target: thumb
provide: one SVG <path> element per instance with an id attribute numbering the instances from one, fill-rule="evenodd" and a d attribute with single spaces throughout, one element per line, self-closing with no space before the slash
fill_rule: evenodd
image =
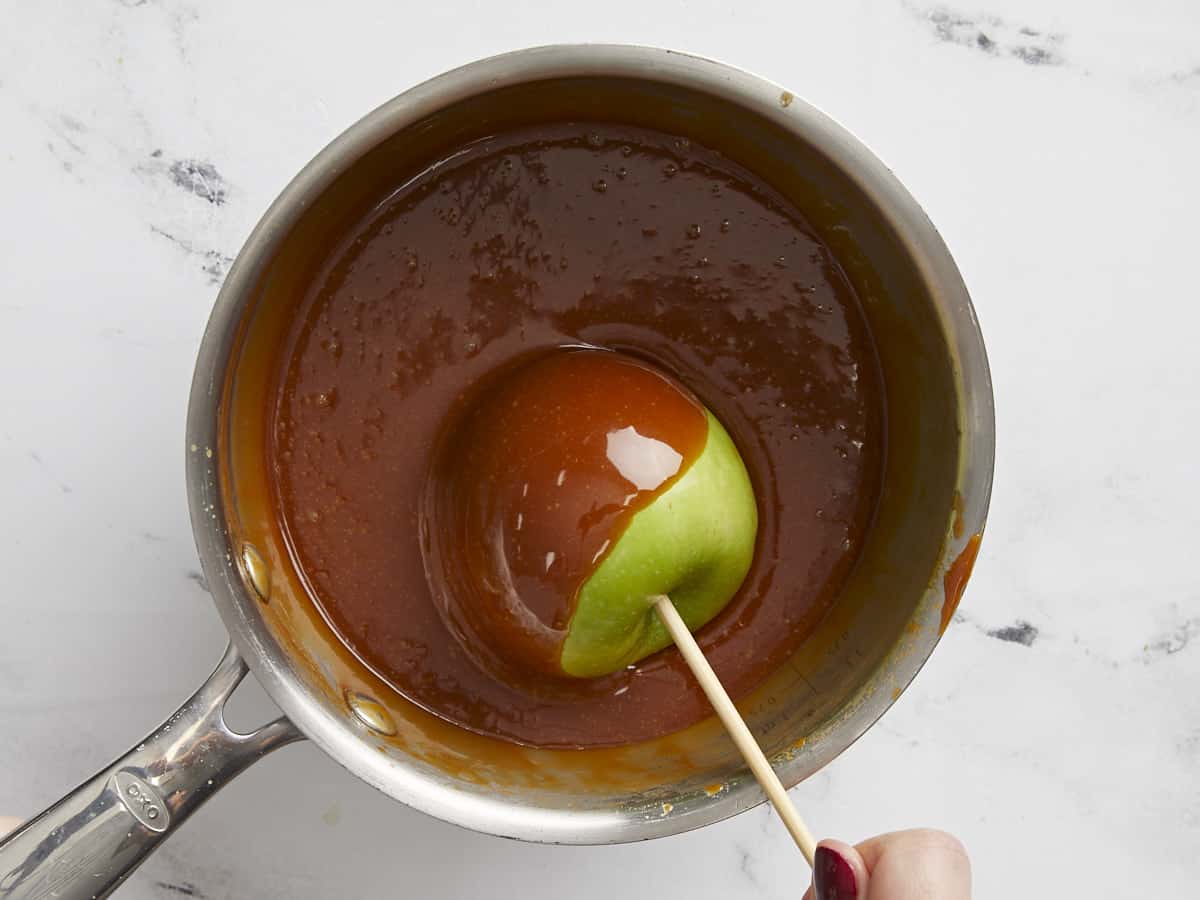
<path id="1" fill-rule="evenodd" d="M 813 867 L 813 886 L 805 896 L 805 900 L 969 900 L 971 891 L 970 863 L 962 844 L 946 832 L 918 829 L 881 835 L 852 847 L 840 841 L 826 840 L 818 844 Z"/>
<path id="2" fill-rule="evenodd" d="M 804 900 L 865 900 L 867 893 L 868 870 L 866 862 L 857 849 L 842 841 L 825 839 L 818 843 L 814 857 L 813 866 L 813 884 L 804 896 Z"/>

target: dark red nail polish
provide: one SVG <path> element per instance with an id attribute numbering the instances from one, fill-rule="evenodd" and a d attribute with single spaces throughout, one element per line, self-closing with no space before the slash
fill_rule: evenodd
<path id="1" fill-rule="evenodd" d="M 814 857 L 814 885 L 817 900 L 857 900 L 857 880 L 854 870 L 848 861 L 836 851 L 826 846 L 819 846 Z"/>

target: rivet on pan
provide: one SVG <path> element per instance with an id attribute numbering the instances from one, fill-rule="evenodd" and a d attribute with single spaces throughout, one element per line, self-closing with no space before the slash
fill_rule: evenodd
<path id="1" fill-rule="evenodd" d="M 397 731 L 396 726 L 389 712 L 375 700 L 364 695 L 349 690 L 344 693 L 347 704 L 358 720 L 370 730 L 388 736 L 395 735 Z"/>
<path id="2" fill-rule="evenodd" d="M 250 585 L 261 601 L 265 603 L 269 602 L 270 590 L 270 571 L 266 563 L 256 548 L 247 543 L 242 547 L 242 560 Z"/>

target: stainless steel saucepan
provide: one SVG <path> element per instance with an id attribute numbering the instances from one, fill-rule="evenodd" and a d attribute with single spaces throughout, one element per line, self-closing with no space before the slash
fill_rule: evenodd
<path id="1" fill-rule="evenodd" d="M 617 749 L 566 751 L 518 747 L 467 733 L 405 702 L 350 656 L 308 601 L 276 524 L 267 488 L 263 409 L 270 390 L 268 362 L 319 247 L 326 246 L 358 203 L 445 150 L 501 129 L 540 120 L 620 121 L 687 135 L 751 168 L 803 209 L 821 210 L 822 234 L 862 297 L 881 356 L 888 404 L 888 453 L 881 506 L 859 563 L 831 613 L 793 659 L 740 705 L 786 785 L 795 785 L 841 753 L 891 705 L 931 653 L 956 605 L 982 534 L 991 485 L 994 444 L 992 394 L 983 341 L 962 279 L 941 239 L 918 205 L 886 167 L 846 130 L 792 94 L 742 71 L 681 53 L 626 46 L 557 46 L 522 51 L 467 65 L 409 90 L 354 124 L 310 163 L 274 202 L 244 246 L 219 295 L 199 351 L 187 420 L 187 485 L 198 556 L 232 641 L 211 677 L 169 719 L 133 749 L 0 843 L 0 898 L 93 898 L 107 895 L 199 806 L 241 770 L 276 748 L 306 736 L 353 773 L 403 803 L 453 823 L 497 835 L 553 843 L 614 843 L 669 835 L 717 821 L 761 803 L 762 794 L 713 720 L 651 742 Z M 234 733 L 224 722 L 222 707 L 249 668 L 285 714 L 250 734 Z"/>

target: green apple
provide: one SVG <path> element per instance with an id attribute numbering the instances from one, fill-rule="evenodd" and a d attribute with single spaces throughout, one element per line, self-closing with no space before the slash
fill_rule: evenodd
<path id="1" fill-rule="evenodd" d="M 593 677 L 615 672 L 671 644 L 671 639 L 653 607 L 655 596 L 668 594 L 689 628 L 695 631 L 711 620 L 734 596 L 752 564 L 757 528 L 757 507 L 749 475 L 732 439 L 712 413 L 705 409 L 708 425 L 705 447 L 679 479 L 632 518 L 618 540 L 581 587 L 561 653 L 561 669 L 570 676 Z"/>

